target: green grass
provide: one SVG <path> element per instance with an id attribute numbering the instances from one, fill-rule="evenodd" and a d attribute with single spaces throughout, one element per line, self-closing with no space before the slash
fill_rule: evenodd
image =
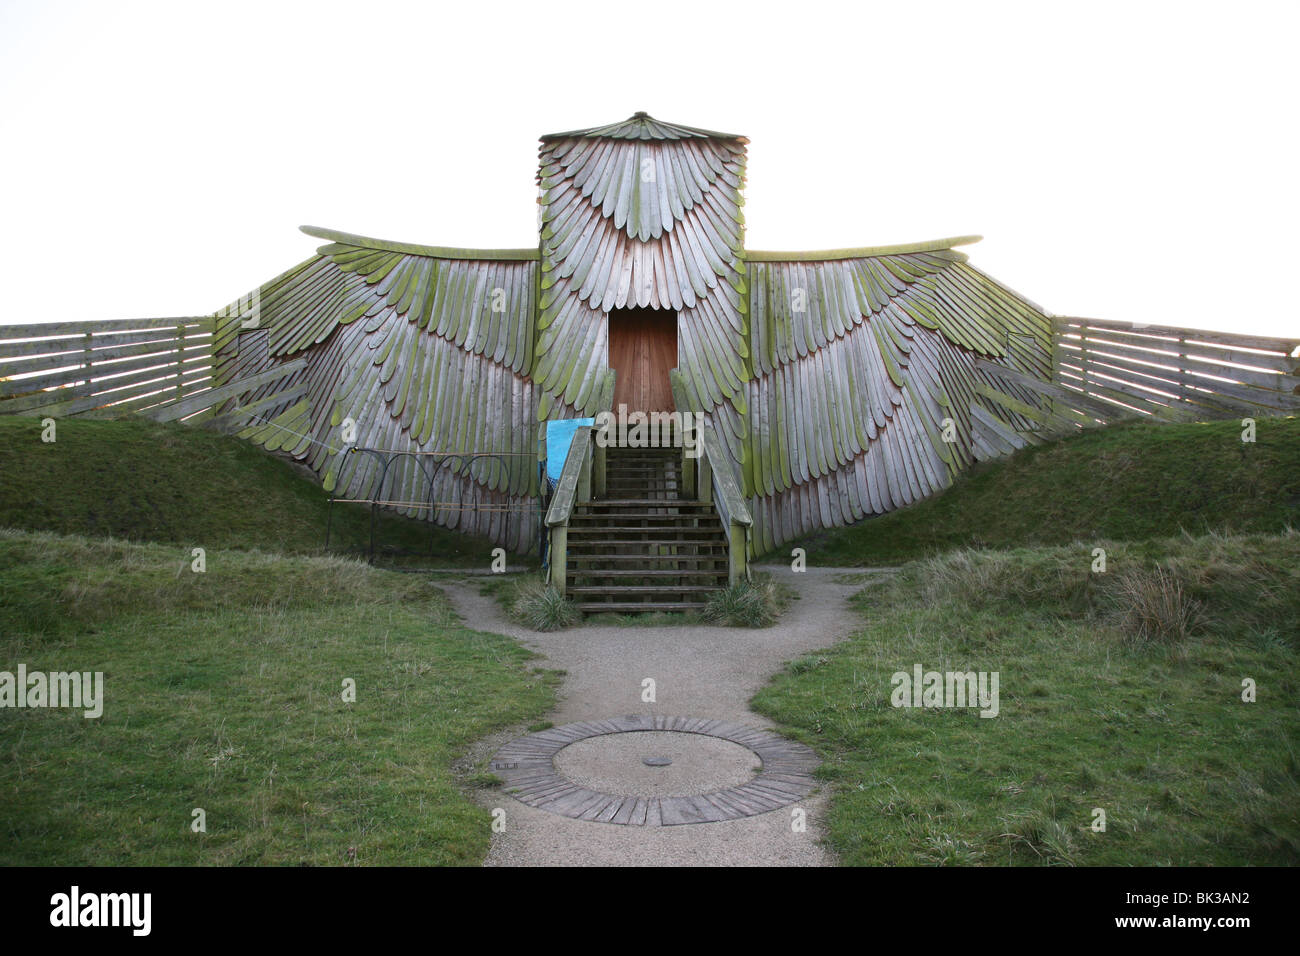
<path id="1" fill-rule="evenodd" d="M 1091 573 L 1093 543 L 984 552 L 962 550 L 906 565 L 897 575 L 881 577 L 855 598 L 865 626 L 848 641 L 796 661 L 754 698 L 754 707 L 815 748 L 826 761 L 820 773 L 832 790 L 827 839 L 846 864 L 1246 865 L 1300 863 L 1300 707 L 1296 674 L 1300 634 L 1300 533 L 1191 536 L 1131 543 L 1107 542 L 1107 572 Z M 891 675 L 918 665 L 934 671 L 998 671 L 1001 713 L 981 719 L 976 710 L 893 707 Z M 1241 701 L 1244 678 L 1258 685 L 1258 702 Z M 1107 831 L 1092 831 L 1094 807 L 1106 810 Z M 1181 626 L 1143 627 L 1173 621 L 1189 610 Z"/>
<path id="2" fill-rule="evenodd" d="M 0 416 L 0 526 L 139 541 L 165 542 L 189 547 L 250 549 L 299 554 L 324 553 L 329 496 L 312 480 L 288 463 L 238 439 L 181 424 L 159 424 L 143 419 L 108 420 L 65 419 L 57 423 L 57 442 L 42 443 L 40 418 Z M 492 543 L 393 514 L 382 514 L 377 538 L 379 557 L 392 561 L 409 551 L 408 561 L 430 566 L 489 566 Z M 334 505 L 330 552 L 362 554 L 370 541 L 370 509 L 361 505 Z"/>
<path id="3" fill-rule="evenodd" d="M 467 797 L 464 788 L 493 782 L 482 766 L 453 769 L 474 741 L 504 726 L 535 722 L 553 706 L 556 674 L 532 669 L 529 652 L 504 637 L 467 630 L 456 621 L 441 593 L 423 576 L 383 571 L 340 557 L 286 557 L 257 551 L 209 550 L 206 573 L 192 573 L 187 555 L 170 546 L 0 531 L 0 670 L 104 672 L 106 705 L 99 720 L 69 710 L 0 708 L 0 865 L 383 864 L 477 864 L 489 845 L 491 816 Z M 207 833 L 191 833 L 192 809 L 206 810 Z M 355 680 L 356 703 L 342 701 L 343 680 Z"/>
<path id="4" fill-rule="evenodd" d="M 806 548 L 809 562 L 825 566 L 893 565 L 951 549 L 966 547 L 1003 548 L 1036 544 L 1049 545 L 1093 538 L 1135 540 L 1190 531 L 1278 532 L 1288 526 L 1300 526 L 1300 418 L 1260 418 L 1255 444 L 1242 443 L 1240 422 L 1167 425 L 1138 422 L 1091 430 L 1070 439 L 1024 449 L 1010 458 L 976 467 L 942 494 L 898 511 L 783 545 L 772 557 L 782 560 L 794 546 Z"/>

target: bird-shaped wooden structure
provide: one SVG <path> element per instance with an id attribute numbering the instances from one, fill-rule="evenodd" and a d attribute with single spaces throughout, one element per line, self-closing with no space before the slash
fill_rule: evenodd
<path id="1" fill-rule="evenodd" d="M 397 510 L 429 517 L 421 502 L 437 501 L 433 519 L 524 552 L 538 539 L 538 423 L 617 410 L 698 412 L 716 438 L 713 470 L 730 472 L 749 512 L 745 550 L 756 555 L 817 528 L 845 524 L 910 503 L 944 488 L 976 457 L 982 428 L 1010 434 L 1033 425 L 1007 409 L 1036 403 L 1035 393 L 1016 382 L 1051 379 L 1051 320 L 1044 311 L 972 266 L 959 248 L 978 236 L 886 247 L 786 253 L 747 250 L 744 243 L 745 137 L 666 123 L 640 112 L 622 123 L 542 136 L 538 168 L 540 231 L 536 248 L 488 250 L 411 245 L 304 226 L 305 233 L 326 241 L 315 256 L 258 289 L 256 322 L 239 312 L 217 322 L 215 385 L 263 375 L 244 405 L 258 408 L 241 435 L 307 463 L 342 498 L 395 501 Z M 353 450 L 499 455 L 438 469 L 431 479 L 418 454 L 393 459 L 380 489 L 381 461 Z"/>

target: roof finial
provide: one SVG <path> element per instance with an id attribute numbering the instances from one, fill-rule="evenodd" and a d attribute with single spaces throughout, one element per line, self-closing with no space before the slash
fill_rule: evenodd
<path id="1" fill-rule="evenodd" d="M 638 111 L 633 114 L 633 119 L 644 119 L 649 118 L 648 112 L 644 111 Z"/>

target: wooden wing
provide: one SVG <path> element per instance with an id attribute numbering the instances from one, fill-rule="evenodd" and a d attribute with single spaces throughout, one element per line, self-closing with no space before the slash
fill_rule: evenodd
<path id="1" fill-rule="evenodd" d="M 973 237 L 888 250 L 814 254 L 751 253 L 749 259 L 751 348 L 754 376 L 749 386 L 750 427 L 744 458 L 745 482 L 752 495 L 756 550 L 762 552 L 813 530 L 848 523 L 912 503 L 947 486 L 971 462 L 980 416 L 996 414 L 1007 428 L 1028 427 L 1028 422 L 1008 421 L 1004 406 L 990 403 L 988 392 L 1015 389 L 985 369 L 1003 367 L 1040 379 L 1049 376 L 1050 320 L 1046 313 L 969 265 L 955 246 Z M 1028 391 L 1013 396 L 1031 405 L 1036 397 Z"/>
<path id="2" fill-rule="evenodd" d="M 537 272 L 536 250 L 476 251 L 405 245 L 304 227 L 306 233 L 331 240 L 311 259 L 265 285 L 218 322 L 214 346 L 217 385 L 283 368 L 286 373 L 261 385 L 237 408 L 223 409 L 241 435 L 271 450 L 286 452 L 312 469 L 339 498 L 379 498 L 398 503 L 396 511 L 470 533 L 483 534 L 513 550 L 527 550 L 536 529 L 536 402 L 531 372 Z M 493 453 L 502 457 L 470 463 L 436 454 Z M 378 486 L 383 463 L 394 451 L 426 454 L 394 458 L 381 490 Z"/>

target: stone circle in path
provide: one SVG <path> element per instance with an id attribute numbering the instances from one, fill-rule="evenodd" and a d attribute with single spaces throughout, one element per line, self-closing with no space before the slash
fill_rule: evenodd
<path id="1" fill-rule="evenodd" d="M 505 791 L 529 806 L 571 818 L 622 825 L 665 826 L 735 820 L 790 806 L 815 788 L 812 772 L 820 762 L 809 748 L 769 732 L 719 720 L 647 715 L 629 716 L 570 724 L 515 739 L 501 748 L 491 762 L 491 769 L 503 782 Z M 670 766 L 646 766 L 643 757 L 671 757 Z"/>
<path id="2" fill-rule="evenodd" d="M 762 770 L 762 762 L 752 750 L 739 744 L 713 736 L 665 731 L 640 731 L 583 738 L 560 749 L 553 758 L 554 767 L 562 777 L 582 787 L 615 795 L 653 797 L 687 796 L 720 790 L 748 782 Z M 665 757 L 672 762 L 665 765 L 646 764 L 646 758 L 652 761 Z"/>

